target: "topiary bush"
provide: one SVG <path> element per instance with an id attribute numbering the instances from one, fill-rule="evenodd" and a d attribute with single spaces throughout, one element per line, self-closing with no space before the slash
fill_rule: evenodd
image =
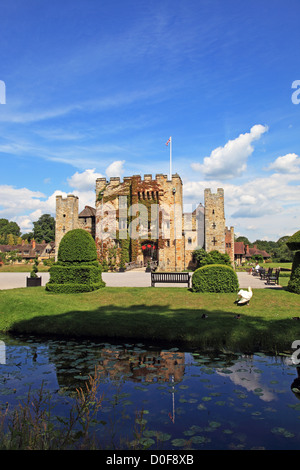
<path id="1" fill-rule="evenodd" d="M 233 268 L 229 266 L 223 265 L 211 264 L 213 265 L 207 265 L 197 269 L 193 274 L 192 279 L 192 290 L 195 292 L 214 292 L 218 293 L 222 292 L 226 293 L 231 292 L 236 292 L 239 288 L 239 284 L 237 276 Z"/>
<path id="2" fill-rule="evenodd" d="M 290 237 L 288 239 L 286 243 L 286 244 L 291 251 L 298 250 L 300 250 L 300 230 L 298 231 Z"/>
<path id="3" fill-rule="evenodd" d="M 289 282 L 288 283 L 288 290 L 295 293 L 300 294 L 300 251 L 296 251 L 292 266 L 292 270 Z"/>
<path id="4" fill-rule="evenodd" d="M 46 286 L 46 290 L 50 292 L 63 293 L 90 292 L 106 286 L 102 279 L 102 270 L 97 260 L 97 252 L 95 243 L 91 235 L 82 229 L 74 229 L 65 234 L 60 243 L 58 254 L 58 261 L 49 269 L 50 279 Z"/>
<path id="5" fill-rule="evenodd" d="M 68 265 L 73 264 L 88 263 L 97 261 L 97 251 L 94 239 L 92 237 L 89 233 L 82 229 L 75 229 L 66 233 L 62 239 L 59 246 L 58 255 L 58 261 L 60 264 L 64 264 Z"/>
<path id="6" fill-rule="evenodd" d="M 289 282 L 287 287 L 289 291 L 295 293 L 300 294 L 300 251 L 297 251 L 295 254 L 292 266 L 292 270 Z M 294 234 L 287 240 L 286 244 L 290 250 L 300 250 L 300 230 Z"/>

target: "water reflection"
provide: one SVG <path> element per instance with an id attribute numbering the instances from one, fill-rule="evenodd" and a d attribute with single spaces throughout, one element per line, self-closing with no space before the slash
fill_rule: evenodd
<path id="1" fill-rule="evenodd" d="M 70 392 L 83 385 L 96 368 L 101 377 L 101 391 L 105 396 L 101 413 L 114 429 L 115 447 L 126 438 L 126 445 L 129 449 L 137 411 L 144 410 L 145 436 L 149 445 L 165 449 L 195 448 L 222 449 L 242 448 L 291 449 L 298 448 L 300 439 L 298 428 L 300 413 L 299 397 L 300 383 L 299 369 L 294 366 L 288 358 L 272 358 L 260 353 L 251 356 L 236 354 L 207 355 L 197 351 L 182 351 L 175 348 L 160 348 L 138 344 L 112 344 L 103 342 L 49 339 L 4 336 L 0 338 L 5 344 L 6 361 L 0 365 L 0 398 L 2 407 L 7 403 L 14 407 L 24 397 L 29 387 L 38 390 L 42 382 L 53 395 L 53 402 L 61 413 L 68 405 Z M 103 445 L 110 446 L 107 436 L 107 427 L 103 426 L 98 435 Z"/>

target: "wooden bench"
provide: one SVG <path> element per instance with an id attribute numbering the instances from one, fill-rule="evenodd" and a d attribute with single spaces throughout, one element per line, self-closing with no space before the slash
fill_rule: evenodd
<path id="1" fill-rule="evenodd" d="M 273 282 L 278 285 L 279 283 L 279 281 L 280 269 L 276 269 L 275 272 L 275 273 L 269 275 L 268 274 L 266 278 L 267 280 L 267 284 L 271 284 Z"/>
<path id="2" fill-rule="evenodd" d="M 190 286 L 190 276 L 188 272 L 152 272 L 151 275 L 151 286 L 154 287 L 156 283 L 187 283 L 189 288 Z"/>

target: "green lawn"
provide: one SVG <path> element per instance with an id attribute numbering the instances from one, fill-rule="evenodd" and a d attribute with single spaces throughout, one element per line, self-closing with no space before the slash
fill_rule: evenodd
<path id="1" fill-rule="evenodd" d="M 31 272 L 31 271 L 33 267 L 34 263 L 29 263 L 27 264 L 12 264 L 4 265 L 0 266 L 0 273 L 3 272 L 12 272 L 16 273 L 21 272 Z M 49 266 L 44 266 L 41 262 L 38 266 L 39 273 L 40 272 L 48 272 L 49 268 Z"/>
<path id="2" fill-rule="evenodd" d="M 291 319 L 300 315 L 299 296 L 285 290 L 263 289 L 255 290 L 249 306 L 239 306 L 235 305 L 236 294 L 202 294 L 194 293 L 184 288 L 119 288 L 107 287 L 90 293 L 78 294 L 51 294 L 40 288 L 17 289 L 0 291 L 0 331 L 24 333 L 95 337 L 108 339 L 125 339 L 129 341 L 154 341 L 167 342 L 173 345 L 195 346 L 204 349 L 210 348 L 219 349 L 240 350 L 244 352 L 263 350 L 274 352 L 289 350 L 293 341 L 300 338 L 300 321 Z M 241 314 L 240 320 L 235 318 L 235 314 Z M 207 314 L 206 320 L 201 318 L 202 314 Z"/>

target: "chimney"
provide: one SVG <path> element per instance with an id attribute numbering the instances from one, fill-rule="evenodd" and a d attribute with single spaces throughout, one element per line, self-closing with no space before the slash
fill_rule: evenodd
<path id="1" fill-rule="evenodd" d="M 32 249 L 35 249 L 36 243 L 34 239 L 31 240 Z"/>
<path id="2" fill-rule="evenodd" d="M 246 254 L 249 254 L 249 246 L 247 243 L 246 248 Z"/>

